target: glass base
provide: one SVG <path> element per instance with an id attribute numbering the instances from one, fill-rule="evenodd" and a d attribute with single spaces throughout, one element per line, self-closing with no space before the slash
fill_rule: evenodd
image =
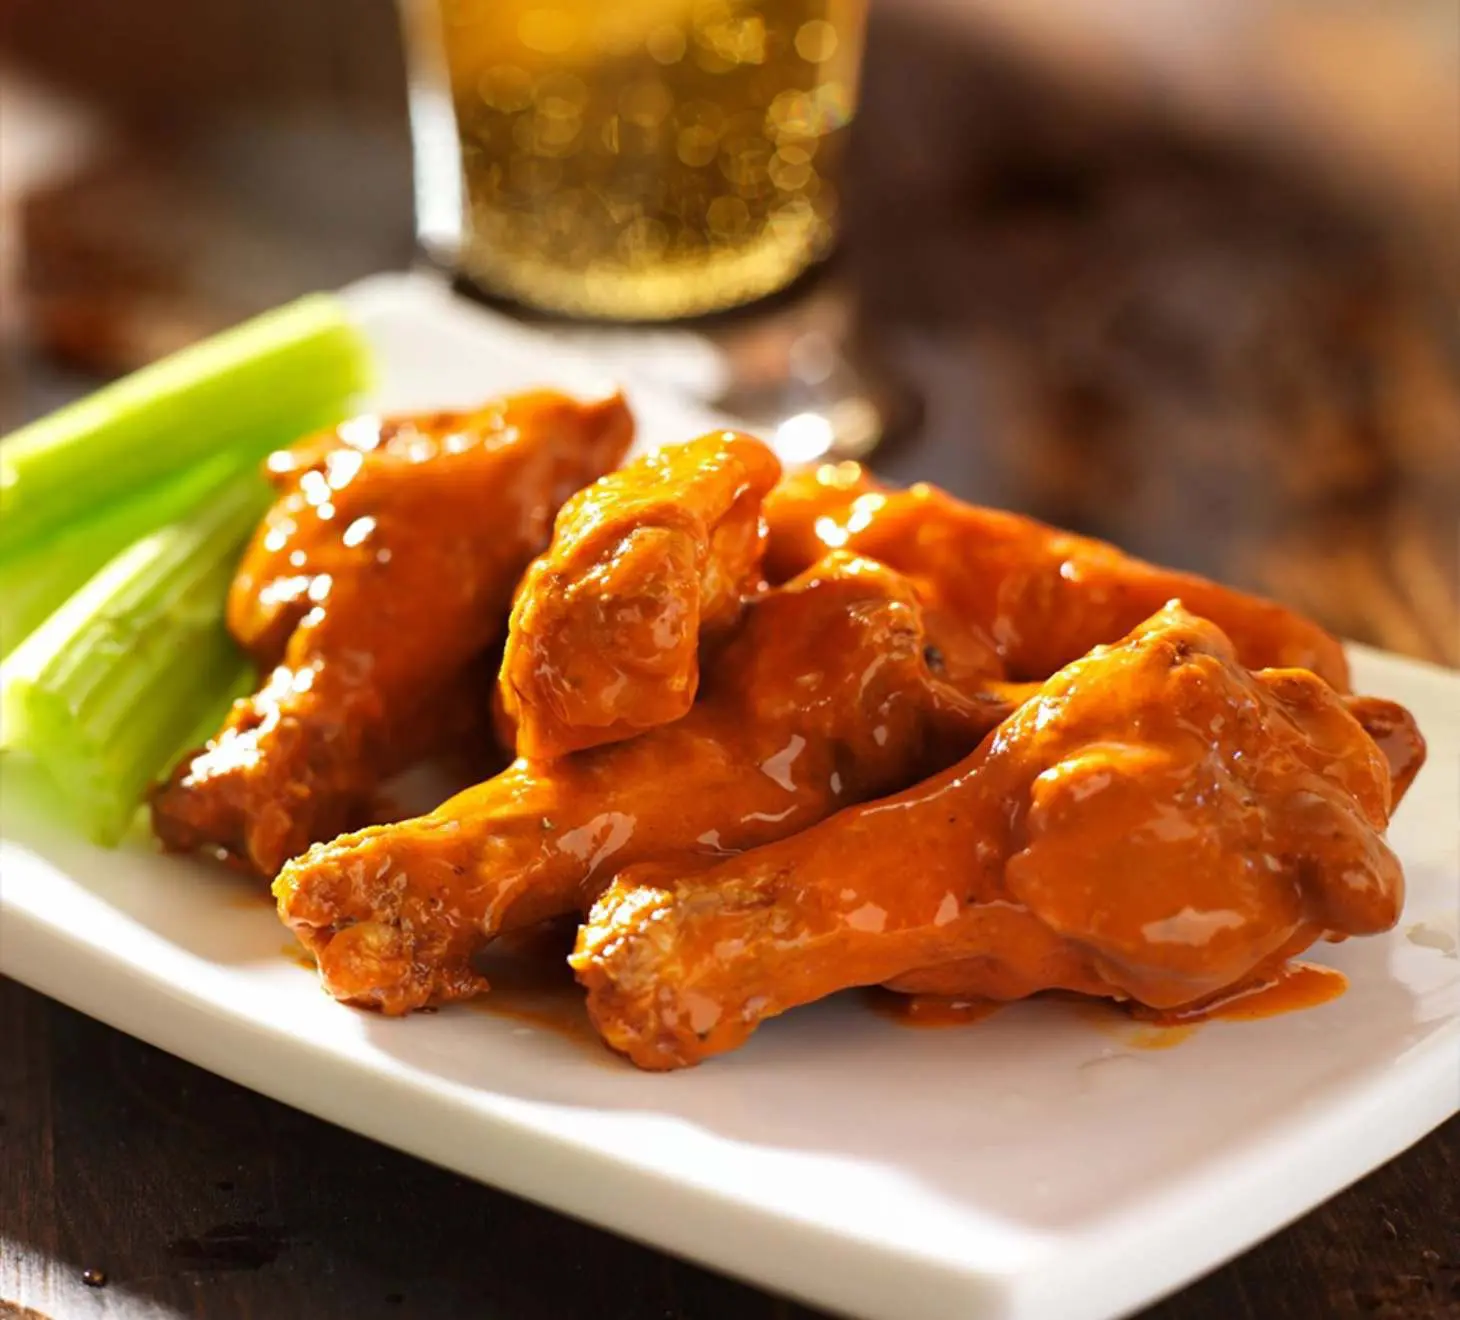
<path id="1" fill-rule="evenodd" d="M 736 311 L 685 321 L 659 324 L 570 321 L 513 303 L 473 283 L 468 275 L 453 275 L 454 290 L 525 322 L 610 371 L 689 398 L 708 409 L 723 412 L 769 444 L 789 468 L 824 461 L 866 458 L 892 435 L 909 427 L 917 415 L 916 401 L 885 364 L 863 346 L 856 333 L 855 301 L 832 266 L 809 273 L 780 294 Z"/>

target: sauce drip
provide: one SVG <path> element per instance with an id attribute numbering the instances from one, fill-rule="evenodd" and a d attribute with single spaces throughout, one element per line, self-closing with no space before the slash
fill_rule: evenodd
<path id="1" fill-rule="evenodd" d="M 982 998 L 925 994 L 904 995 L 878 988 L 870 991 L 867 1001 L 872 1010 L 880 1016 L 907 1027 L 930 1028 L 972 1024 L 984 1020 L 1005 1006 L 1002 1002 Z"/>
<path id="2" fill-rule="evenodd" d="M 1131 1048 L 1148 1051 L 1156 1051 L 1174 1048 L 1194 1035 L 1199 1024 L 1195 1023 L 1157 1024 L 1130 1028 L 1122 1038 L 1124 1044 Z"/>
<path id="3" fill-rule="evenodd" d="M 316 960 L 312 954 L 296 941 L 291 940 L 281 946 L 281 952 L 290 961 L 310 972 L 315 972 L 317 968 Z"/>
<path id="4" fill-rule="evenodd" d="M 1134 1010 L 1135 1016 L 1155 1024 L 1169 1026 L 1216 1020 L 1235 1021 L 1252 1021 L 1319 1006 L 1338 998 L 1347 989 L 1347 979 L 1341 972 L 1324 966 L 1302 962 L 1291 962 L 1271 976 L 1225 996 L 1191 1008 L 1159 1013 L 1143 1009 Z"/>
<path id="5" fill-rule="evenodd" d="M 1156 1010 L 1135 1004 L 1119 1005 L 1106 1001 L 1056 993 L 1044 997 L 1072 1004 L 1081 1018 L 1131 1048 L 1153 1051 L 1172 1048 L 1190 1038 L 1202 1023 L 1215 1020 L 1252 1021 L 1314 1007 L 1338 998 L 1347 987 L 1347 979 L 1337 970 L 1314 964 L 1293 961 L 1271 977 L 1204 1004 L 1177 1010 Z M 922 994 L 906 995 L 875 988 L 868 992 L 867 1003 L 877 1015 L 905 1026 L 925 1028 L 960 1025 L 982 1021 L 1004 1007 L 1002 1002 L 971 997 Z"/>
<path id="6" fill-rule="evenodd" d="M 1173 1048 L 1191 1037 L 1199 1024 L 1190 1022 L 1172 1023 L 1143 1016 L 1154 1011 L 1127 1004 L 1060 991 L 1038 995 L 1039 999 L 1061 1003 L 1080 1020 L 1121 1045 L 1133 1050 L 1156 1051 Z"/>
<path id="7" fill-rule="evenodd" d="M 587 1014 L 584 993 L 565 962 L 576 935 L 576 923 L 552 923 L 502 935 L 487 951 L 474 960 L 474 966 L 489 980 L 489 993 L 468 1002 L 468 1008 L 554 1033 L 567 1040 L 601 1049 L 601 1042 Z"/>

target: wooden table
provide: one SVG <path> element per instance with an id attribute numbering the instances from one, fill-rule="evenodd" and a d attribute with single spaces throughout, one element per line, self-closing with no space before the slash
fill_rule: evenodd
<path id="1" fill-rule="evenodd" d="M 1341 209 L 1292 162 L 1268 163 L 1044 83 L 902 11 L 885 10 L 875 25 L 843 256 L 829 277 L 853 299 L 864 351 L 916 402 L 916 423 L 876 459 L 893 478 L 930 477 L 965 495 L 1033 511 L 1163 560 L 1264 589 L 1308 609 L 1336 630 L 1408 653 L 1460 665 L 1460 370 L 1453 330 L 1454 296 L 1392 228 Z M 426 1166 L 201 1072 L 10 983 L 0 982 L 0 1300 L 0 1319 L 173 1316 L 551 1320 L 595 1314 L 633 1320 L 809 1316 L 811 1311 Z M 252 296 L 266 301 L 401 259 L 407 249 L 403 136 L 391 30 L 377 5 L 361 7 L 331 69 L 338 110 L 316 163 L 342 195 L 377 198 L 374 210 L 290 205 L 289 172 L 263 148 L 262 187 L 231 190 L 223 170 L 238 142 L 204 114 L 182 148 L 148 121 L 146 98 L 68 29 L 65 50 L 28 27 L 14 39 L 27 58 L 137 111 L 143 143 L 168 143 L 167 185 L 206 196 L 217 226 L 187 248 L 187 261 L 159 261 L 147 183 L 91 181 L 36 203 L 30 289 L 40 339 L 74 358 L 114 365 L 249 310 L 249 281 L 210 265 L 209 252 L 239 253 L 239 232 L 288 234 L 290 251 Z M 1150 1320 L 1460 1316 L 1460 1120 L 1454 1120 L 1399 1159 L 1257 1249 L 1147 1313 Z M 299 60 L 277 67 L 250 45 L 240 8 L 217 2 L 210 61 L 183 89 L 194 99 L 221 85 L 228 115 L 239 113 L 243 77 L 318 93 Z M 267 6 L 271 43 L 296 51 L 341 33 L 342 6 Z M 23 375 L 32 412 L 88 383 L 34 357 Z M 111 187 L 106 226 L 75 199 Z M 95 17 L 105 47 L 109 7 L 66 0 Z M 259 221 L 259 193 L 279 205 Z"/>

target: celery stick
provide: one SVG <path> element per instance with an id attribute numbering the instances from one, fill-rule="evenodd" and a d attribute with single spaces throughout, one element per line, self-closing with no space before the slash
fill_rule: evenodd
<path id="1" fill-rule="evenodd" d="M 208 704 L 199 708 L 205 712 L 164 762 L 158 780 L 166 780 L 185 758 L 190 758 L 217 735 L 235 702 L 257 689 L 256 667 L 240 652 L 234 650 L 231 656 L 233 671 L 231 678 L 220 678 L 215 690 L 206 699 Z M 143 801 L 132 810 L 129 824 L 121 831 L 118 841 L 139 826 L 146 832 L 149 820 Z"/>
<path id="2" fill-rule="evenodd" d="M 226 484 L 244 477 L 257 460 L 220 454 L 196 468 L 148 488 L 141 493 L 14 554 L 0 556 L 0 658 L 9 653 L 94 574 L 127 546 L 195 509 Z"/>
<path id="3" fill-rule="evenodd" d="M 218 452 L 233 451 L 256 457 L 342 419 L 355 396 L 369 385 L 368 349 L 336 299 L 315 294 L 176 354 L 0 439 L 0 554 L 39 542 L 87 510 L 108 507 L 166 475 L 181 472 Z"/>
<path id="4" fill-rule="evenodd" d="M 207 698 L 208 704 L 201 708 L 205 712 L 163 764 L 158 780 L 166 780 L 185 759 L 191 757 L 216 736 L 236 701 L 257 689 L 257 674 L 254 666 L 242 653 L 235 650 L 231 657 L 234 668 L 231 679 L 221 680 L 215 691 Z M 145 803 L 139 802 L 132 812 L 129 823 L 121 832 L 118 842 L 136 827 L 148 832 L 149 818 L 145 810 Z"/>
<path id="5" fill-rule="evenodd" d="M 256 473 L 234 482 L 195 513 L 139 541 L 112 560 L 0 664 L 0 730 L 8 746 L 29 752 L 49 775 L 92 841 L 111 847 L 122 837 L 147 789 L 224 688 L 236 678 L 239 655 L 223 624 L 224 602 L 240 549 L 269 500 L 267 484 Z"/>

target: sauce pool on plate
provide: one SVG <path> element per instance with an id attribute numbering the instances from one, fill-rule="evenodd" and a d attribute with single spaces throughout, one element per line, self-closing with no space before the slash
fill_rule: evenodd
<path id="1" fill-rule="evenodd" d="M 1315 1007 L 1338 998 L 1347 989 L 1347 979 L 1340 971 L 1320 965 L 1294 960 L 1274 975 L 1255 984 L 1191 1009 L 1157 1013 L 1150 1010 L 1137 1010 L 1136 1015 L 1149 1022 L 1168 1026 L 1199 1023 L 1212 1020 L 1252 1021 Z"/>
<path id="2" fill-rule="evenodd" d="M 1081 1019 L 1118 1036 L 1124 1045 L 1143 1050 L 1160 1050 L 1174 1047 L 1190 1037 L 1201 1024 L 1211 1021 L 1253 1021 L 1319 1006 L 1340 997 L 1348 983 L 1341 971 L 1296 960 L 1261 982 L 1192 1008 L 1162 1011 L 1077 996 L 1043 995 L 1074 1006 Z M 925 994 L 901 995 L 877 987 L 868 991 L 866 1001 L 874 1013 L 903 1026 L 926 1028 L 965 1025 L 986 1019 L 1005 1006 L 1002 1002 L 976 998 Z"/>

